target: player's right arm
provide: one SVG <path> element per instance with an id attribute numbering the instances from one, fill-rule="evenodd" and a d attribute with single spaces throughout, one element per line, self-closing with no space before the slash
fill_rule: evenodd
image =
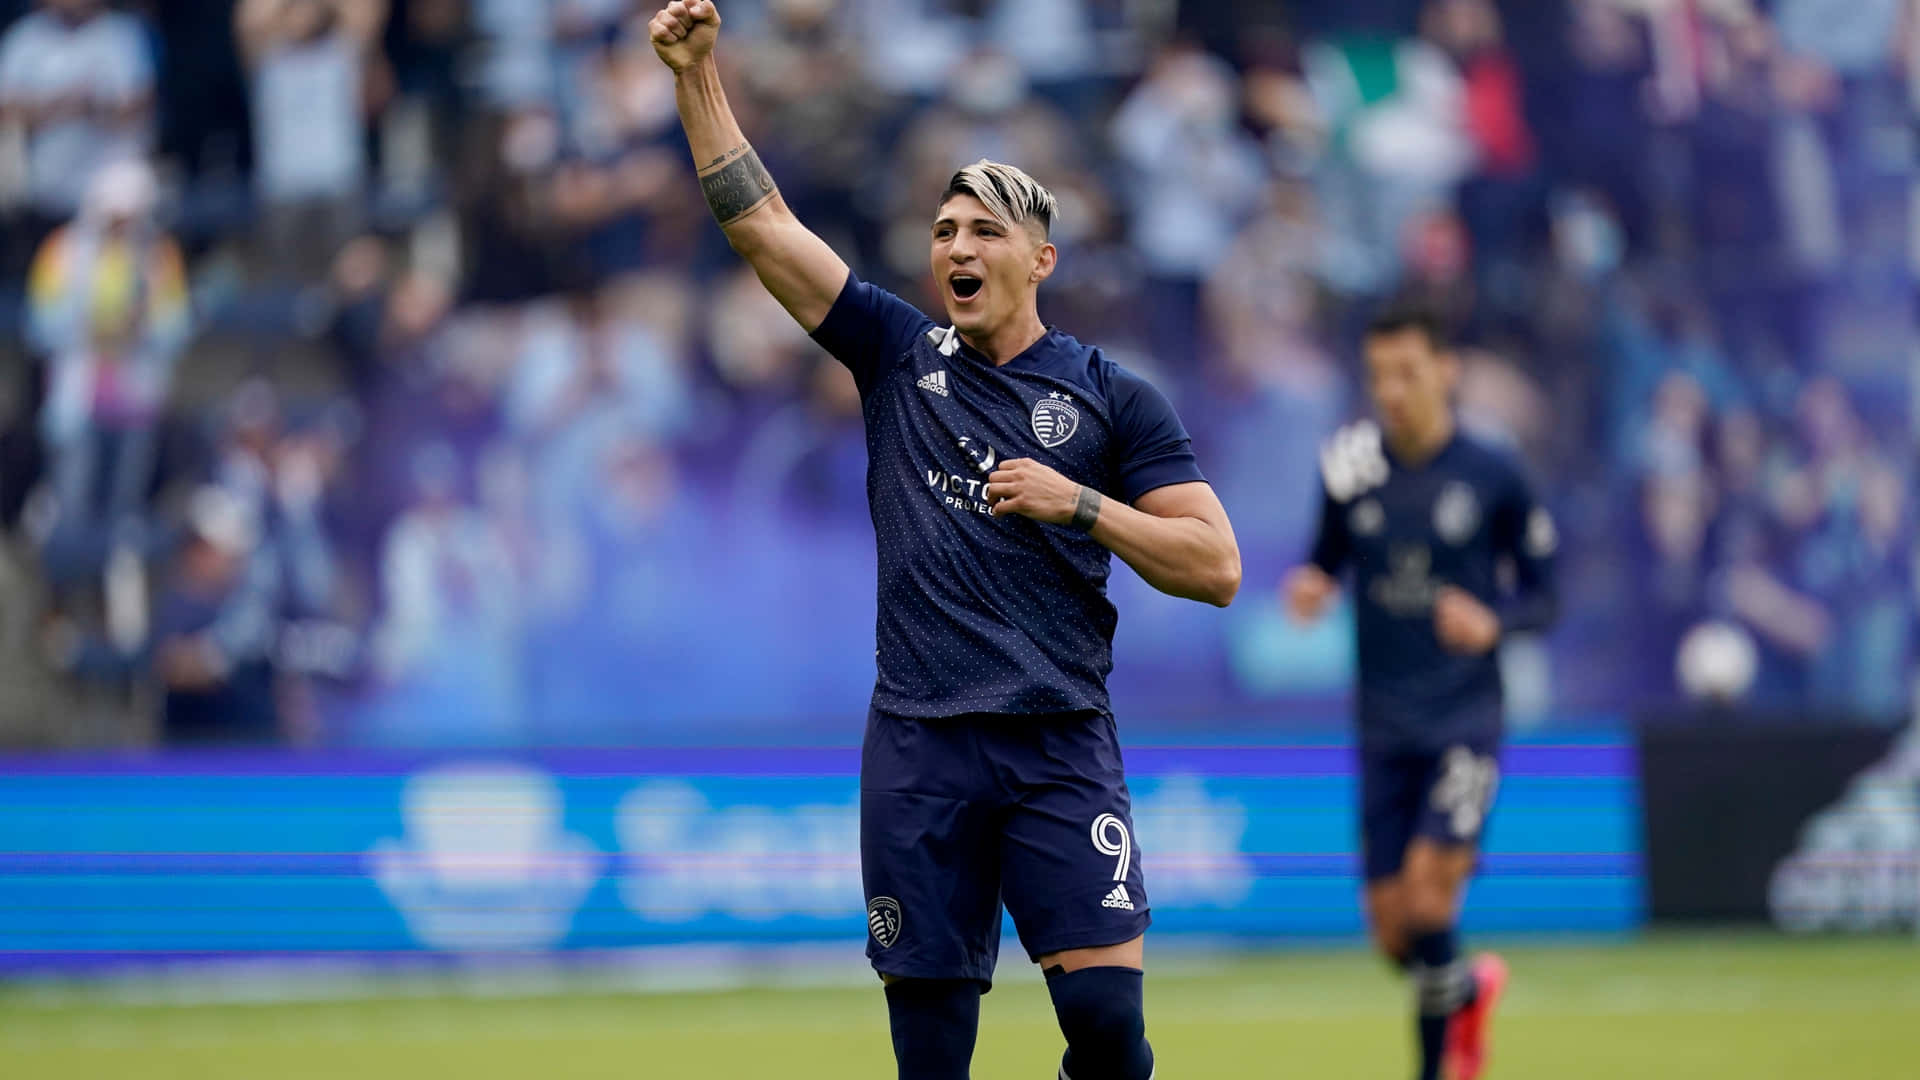
<path id="1" fill-rule="evenodd" d="M 677 106 L 692 151 L 706 201 L 733 249 L 746 259 L 768 290 L 809 334 L 820 328 L 849 281 L 850 269 L 840 257 L 793 214 L 741 130 L 726 99 L 712 54 L 722 19 L 711 0 L 673 0 L 650 20 L 650 37 L 657 54 L 675 73 Z"/>
<path id="2" fill-rule="evenodd" d="M 1329 494 L 1323 493 L 1320 523 L 1309 561 L 1289 573 L 1283 585 L 1283 601 L 1288 612 L 1297 623 L 1311 623 L 1323 616 L 1340 591 L 1338 576 L 1346 560 L 1349 548 L 1345 525 L 1344 507 Z"/>
<path id="3" fill-rule="evenodd" d="M 1378 427 L 1372 421 L 1362 421 L 1339 430 L 1322 448 L 1319 458 L 1322 493 L 1320 523 L 1308 563 L 1291 572 L 1282 586 L 1282 601 L 1292 617 L 1301 624 L 1315 621 L 1325 613 L 1339 592 L 1339 576 L 1352 555 L 1352 538 L 1348 528 L 1349 504 L 1365 492 L 1385 482 L 1389 476 Z"/>

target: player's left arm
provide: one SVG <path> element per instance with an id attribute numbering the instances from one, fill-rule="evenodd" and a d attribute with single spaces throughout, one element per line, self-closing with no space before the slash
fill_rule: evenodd
<path id="1" fill-rule="evenodd" d="M 1551 514 L 1540 504 L 1525 481 L 1516 475 L 1502 498 L 1496 503 L 1490 522 L 1492 553 L 1496 559 L 1510 559 L 1514 568 L 1514 589 L 1490 607 L 1464 590 L 1451 586 L 1442 590 L 1435 607 L 1436 630 L 1443 644 L 1457 653 L 1476 654 L 1490 651 L 1507 634 L 1544 631 L 1556 620 L 1559 604 L 1553 567 L 1559 541 Z"/>
<path id="2" fill-rule="evenodd" d="M 1238 544 L 1224 507 L 1197 467 L 1187 433 L 1165 398 L 1147 382 L 1115 367 L 1111 397 L 1120 498 L 1112 498 L 1030 458 L 1005 461 L 989 478 L 987 498 L 995 515 L 1016 514 L 1085 531 L 1133 568 L 1144 580 L 1163 593 L 1225 607 L 1233 600 L 1242 579 Z"/>
<path id="3" fill-rule="evenodd" d="M 1558 531 L 1550 512 L 1535 496 L 1529 484 L 1516 474 L 1506 499 L 1499 506 L 1491 523 L 1496 557 L 1511 557 L 1515 570 L 1515 590 L 1499 604 L 1498 613 L 1503 633 L 1539 632 L 1548 629 L 1557 618 L 1559 607 L 1555 565 L 1559 542 Z"/>
<path id="4" fill-rule="evenodd" d="M 1203 480 L 1165 485 L 1140 494 L 1131 506 L 1070 479 L 1033 458 L 1004 461 L 988 478 L 987 498 L 995 516 L 1014 514 L 1085 531 L 1133 568 L 1149 584 L 1163 593 L 1225 607 L 1231 602 L 1241 584 L 1241 558 L 1229 518 L 1211 486 Z"/>
<path id="5" fill-rule="evenodd" d="M 1235 598 L 1242 575 L 1239 549 L 1228 514 L 1208 482 L 1192 481 L 1156 488 L 1139 496 L 1131 506 L 1099 497 L 1089 534 L 1117 555 L 1153 587 L 1168 594 L 1225 607 Z"/>

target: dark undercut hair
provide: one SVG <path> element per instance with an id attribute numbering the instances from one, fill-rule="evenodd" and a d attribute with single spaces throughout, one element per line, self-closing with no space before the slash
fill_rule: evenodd
<path id="1" fill-rule="evenodd" d="M 1388 307 L 1371 318 L 1366 326 L 1364 338 L 1369 339 L 1409 332 L 1417 332 L 1424 336 L 1434 353 L 1448 353 L 1451 349 L 1451 338 L 1445 318 L 1429 306 L 1411 303 L 1403 303 Z"/>
<path id="2" fill-rule="evenodd" d="M 1013 166 L 984 159 L 956 171 L 940 199 L 940 205 L 959 195 L 971 196 L 979 201 L 995 216 L 1011 227 L 1036 222 L 1042 237 L 1048 236 L 1058 205 L 1056 197 L 1025 172 Z"/>

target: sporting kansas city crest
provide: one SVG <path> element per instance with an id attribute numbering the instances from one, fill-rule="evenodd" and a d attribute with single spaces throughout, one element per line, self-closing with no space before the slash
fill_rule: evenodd
<path id="1" fill-rule="evenodd" d="M 1052 392 L 1034 404 L 1031 416 L 1031 425 L 1034 433 L 1044 448 L 1056 448 L 1068 441 L 1077 430 L 1081 415 L 1067 395 L 1057 392 Z"/>
<path id="2" fill-rule="evenodd" d="M 900 905 L 893 897 L 882 896 L 872 900 L 867 908 L 870 933 L 882 949 L 891 948 L 898 939 L 902 922 Z"/>
<path id="3" fill-rule="evenodd" d="M 1447 485 L 1440 494 L 1434 506 L 1434 528 L 1447 543 L 1458 546 L 1467 543 L 1479 528 L 1481 513 L 1478 499 L 1470 486 L 1457 481 Z"/>

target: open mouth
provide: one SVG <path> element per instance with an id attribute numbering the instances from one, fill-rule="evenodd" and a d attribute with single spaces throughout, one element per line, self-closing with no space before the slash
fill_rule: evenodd
<path id="1" fill-rule="evenodd" d="M 984 283 L 982 279 L 971 274 L 962 272 L 952 275 L 949 280 L 951 288 L 956 298 L 963 302 L 970 300 L 980 292 Z"/>

